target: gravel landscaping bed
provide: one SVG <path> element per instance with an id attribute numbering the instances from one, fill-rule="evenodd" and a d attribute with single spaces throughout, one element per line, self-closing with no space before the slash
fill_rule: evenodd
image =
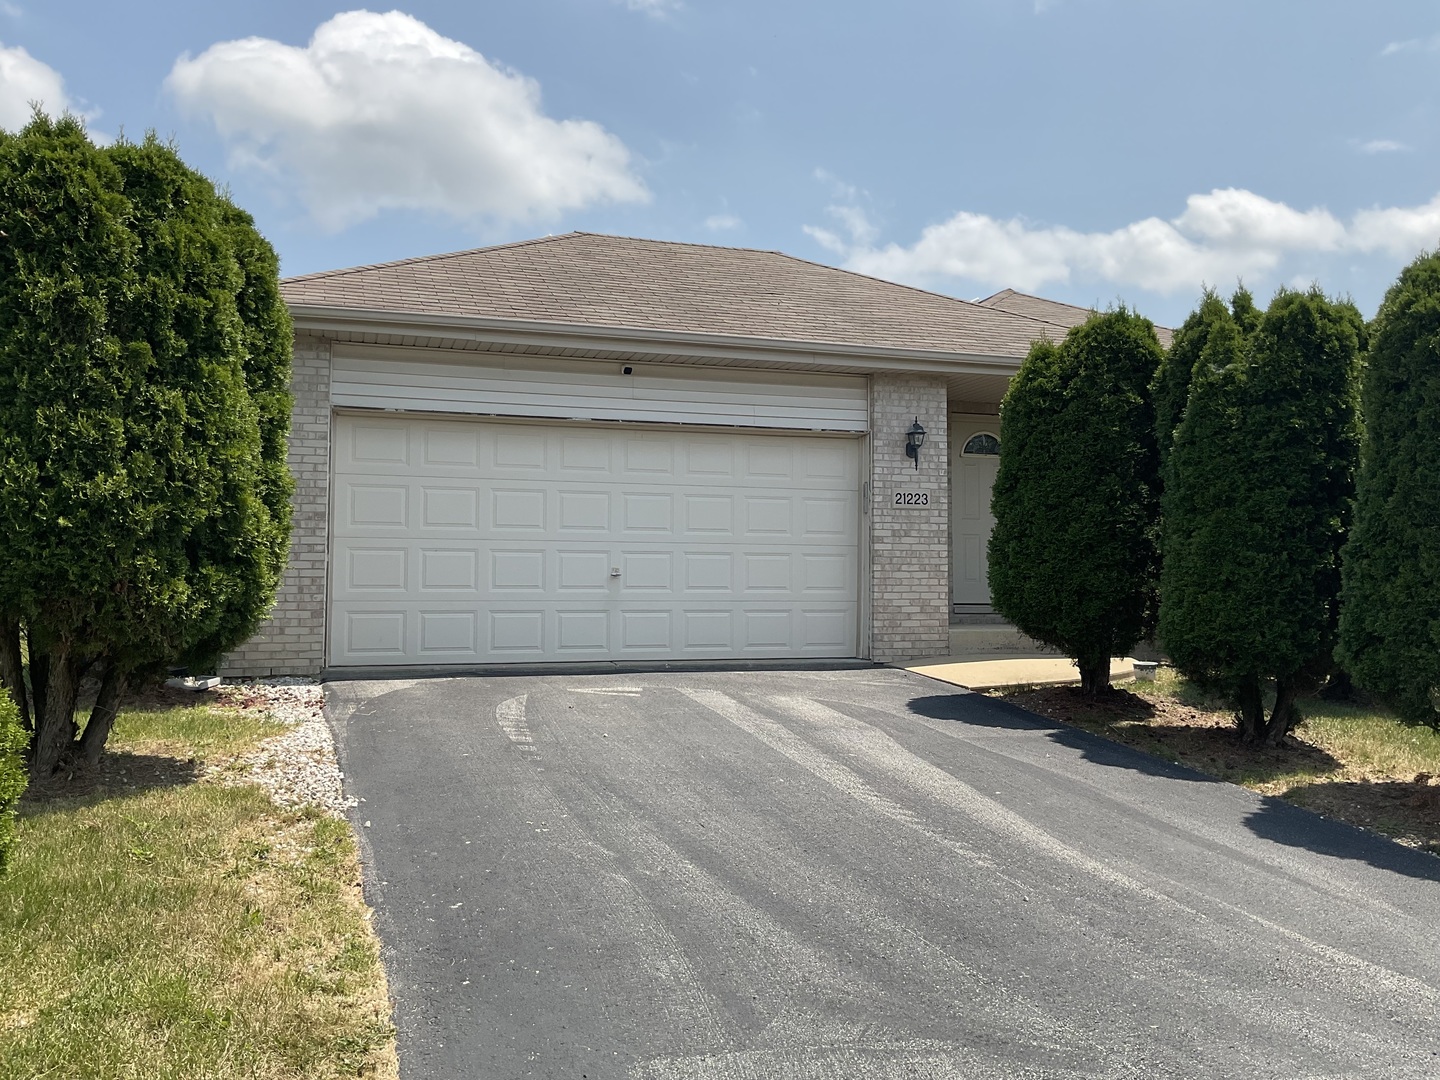
<path id="1" fill-rule="evenodd" d="M 323 714 L 324 696 L 323 686 L 310 679 L 282 678 L 280 679 L 230 682 L 214 690 L 220 704 L 257 713 L 270 720 L 286 725 L 290 730 L 264 741 L 256 749 L 213 769 L 210 776 L 222 783 L 254 783 L 265 789 L 277 803 L 287 806 L 313 805 L 339 818 L 356 802 L 343 794 L 342 776 L 337 763 L 331 733 Z"/>

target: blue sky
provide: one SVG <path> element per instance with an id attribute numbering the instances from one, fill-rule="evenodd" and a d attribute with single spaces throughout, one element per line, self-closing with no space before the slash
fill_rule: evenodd
<path id="1" fill-rule="evenodd" d="M 371 11 L 297 0 L 230 4 L 0 0 L 0 128 L 22 124 L 32 100 L 83 113 L 99 138 L 155 129 L 255 215 L 291 274 L 578 230 L 775 249 L 972 299 L 1009 286 L 1084 305 L 1127 301 L 1160 323 L 1178 324 L 1207 282 L 1228 290 L 1241 277 L 1263 298 L 1279 285 L 1318 282 L 1331 294 L 1351 295 L 1368 318 L 1402 265 L 1440 238 L 1440 8 L 1425 2 L 1106 0 L 979 0 L 803 3 L 689 0 L 517 0 L 511 3 L 421 2 Z"/>

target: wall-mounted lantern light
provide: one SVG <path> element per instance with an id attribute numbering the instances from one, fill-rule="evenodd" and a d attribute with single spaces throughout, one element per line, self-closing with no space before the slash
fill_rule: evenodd
<path id="1" fill-rule="evenodd" d="M 915 422 L 906 433 L 905 455 L 915 461 L 915 467 L 918 472 L 918 461 L 919 451 L 925 440 L 926 431 L 920 424 L 917 416 Z"/>

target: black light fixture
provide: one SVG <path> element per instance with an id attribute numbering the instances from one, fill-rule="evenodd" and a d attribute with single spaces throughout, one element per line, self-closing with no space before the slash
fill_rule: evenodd
<path id="1" fill-rule="evenodd" d="M 905 452 L 906 456 L 914 460 L 916 469 L 918 472 L 918 458 L 919 450 L 924 443 L 927 431 L 920 424 L 917 416 L 914 423 L 906 433 L 907 437 Z"/>

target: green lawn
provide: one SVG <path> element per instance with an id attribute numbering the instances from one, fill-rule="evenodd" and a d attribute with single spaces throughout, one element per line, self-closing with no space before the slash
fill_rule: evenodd
<path id="1" fill-rule="evenodd" d="M 374 935 L 358 892 L 359 870 L 348 825 L 317 812 L 280 809 L 257 787 L 227 787 L 197 779 L 207 763 L 219 763 L 283 729 L 234 710 L 191 707 L 133 709 L 122 714 L 100 774 L 77 778 L 53 791 L 26 797 L 11 873 L 0 881 L 0 1076 L 10 1080 L 65 1078 L 268 1078 L 393 1077 L 395 1065 L 388 999 Z"/>

